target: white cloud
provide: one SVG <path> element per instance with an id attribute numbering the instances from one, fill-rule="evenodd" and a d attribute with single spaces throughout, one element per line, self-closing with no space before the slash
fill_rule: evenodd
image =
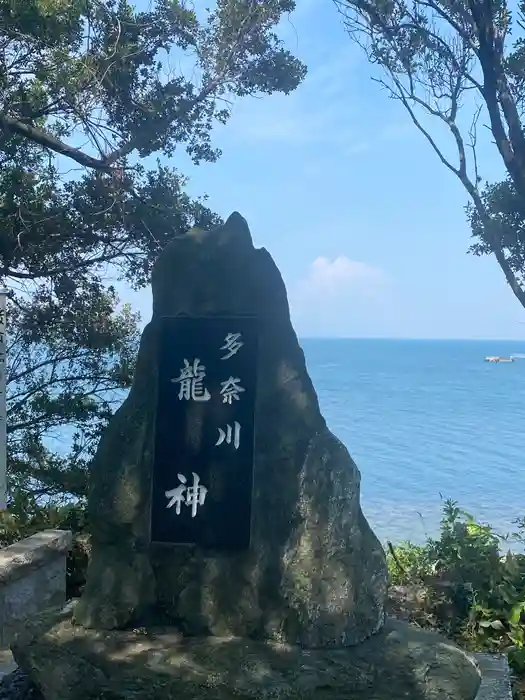
<path id="1" fill-rule="evenodd" d="M 361 261 L 352 260 L 342 254 L 332 259 L 322 256 L 315 259 L 311 264 L 305 276 L 290 288 L 290 304 L 294 321 L 301 335 L 333 337 L 338 336 L 368 336 L 372 334 L 379 318 L 390 315 L 387 312 L 390 282 L 384 271 L 377 267 Z"/>
<path id="2" fill-rule="evenodd" d="M 378 268 L 359 261 L 354 261 L 345 256 L 341 255 L 332 260 L 325 257 L 319 257 L 313 261 L 307 276 L 298 284 L 298 291 L 308 297 L 320 294 L 332 296 L 338 296 L 349 292 L 366 296 L 376 295 L 383 287 L 386 281 L 386 277 L 382 270 Z"/>

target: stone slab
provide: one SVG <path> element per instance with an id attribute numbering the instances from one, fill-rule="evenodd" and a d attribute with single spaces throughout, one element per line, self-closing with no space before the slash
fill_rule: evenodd
<path id="1" fill-rule="evenodd" d="M 71 623 L 72 607 L 61 610 L 48 611 L 19 633 L 12 646 L 14 656 L 20 667 L 41 690 L 46 700 L 92 700 L 99 698 L 146 700 L 230 700 L 234 697 L 244 700 L 320 700 L 444 700 L 474 700 L 480 684 L 479 670 L 472 658 L 436 634 L 422 631 L 398 621 L 388 620 L 382 632 L 352 648 L 306 649 L 291 645 L 221 637 L 184 638 L 176 628 L 153 628 L 124 631 L 105 631 L 82 628 Z"/>
<path id="2" fill-rule="evenodd" d="M 0 550 L 0 583 L 6 583 L 22 577 L 28 569 L 37 567 L 50 558 L 70 550 L 72 546 L 72 533 L 68 531 L 51 529 L 40 532 L 21 541 Z"/>
<path id="3" fill-rule="evenodd" d="M 498 654 L 476 653 L 474 657 L 479 666 L 482 676 L 482 681 L 477 695 L 475 700 L 512 700 L 511 675 L 506 655 Z"/>
<path id="4" fill-rule="evenodd" d="M 67 554 L 72 544 L 72 535 L 70 531 L 52 530 L 45 530 L 1 550 L 0 551 L 0 648 L 8 648 L 16 629 L 22 625 L 27 618 L 51 606 L 63 606 L 66 601 L 66 564 Z"/>

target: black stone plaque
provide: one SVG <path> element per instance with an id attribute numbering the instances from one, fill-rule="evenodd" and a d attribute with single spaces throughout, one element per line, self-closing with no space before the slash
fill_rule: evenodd
<path id="1" fill-rule="evenodd" d="M 248 548 L 250 543 L 257 358 L 257 323 L 254 317 L 165 317 L 160 320 L 159 373 L 154 462 L 151 505 L 151 542 L 167 544 L 189 544 L 220 550 L 238 550 Z"/>

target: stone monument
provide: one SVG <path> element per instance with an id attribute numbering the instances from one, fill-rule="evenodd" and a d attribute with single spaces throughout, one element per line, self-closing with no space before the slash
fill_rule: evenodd
<path id="1" fill-rule="evenodd" d="M 360 509 L 360 473 L 345 447 L 327 428 L 290 318 L 285 285 L 268 251 L 254 248 L 246 221 L 235 212 L 223 226 L 208 232 L 195 229 L 173 240 L 160 255 L 152 275 L 153 315 L 142 336 L 133 387 L 103 435 L 92 468 L 89 501 L 92 553 L 83 598 L 64 610 L 48 610 L 17 636 L 12 648 L 16 660 L 40 688 L 46 700 L 137 699 L 311 698 L 365 700 L 388 698 L 474 700 L 480 677 L 475 664 L 462 652 L 436 636 L 385 619 L 387 572 L 384 552 Z"/>

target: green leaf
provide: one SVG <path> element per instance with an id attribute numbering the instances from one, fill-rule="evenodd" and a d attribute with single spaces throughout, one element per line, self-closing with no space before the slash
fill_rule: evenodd
<path id="1" fill-rule="evenodd" d="M 495 620 L 490 623 L 490 626 L 492 629 L 500 631 L 505 629 L 505 627 L 501 620 Z"/>
<path id="2" fill-rule="evenodd" d="M 521 617 L 522 613 L 525 613 L 525 601 L 521 601 L 513 606 L 510 613 L 509 618 L 509 622 L 513 625 L 519 624 Z"/>

